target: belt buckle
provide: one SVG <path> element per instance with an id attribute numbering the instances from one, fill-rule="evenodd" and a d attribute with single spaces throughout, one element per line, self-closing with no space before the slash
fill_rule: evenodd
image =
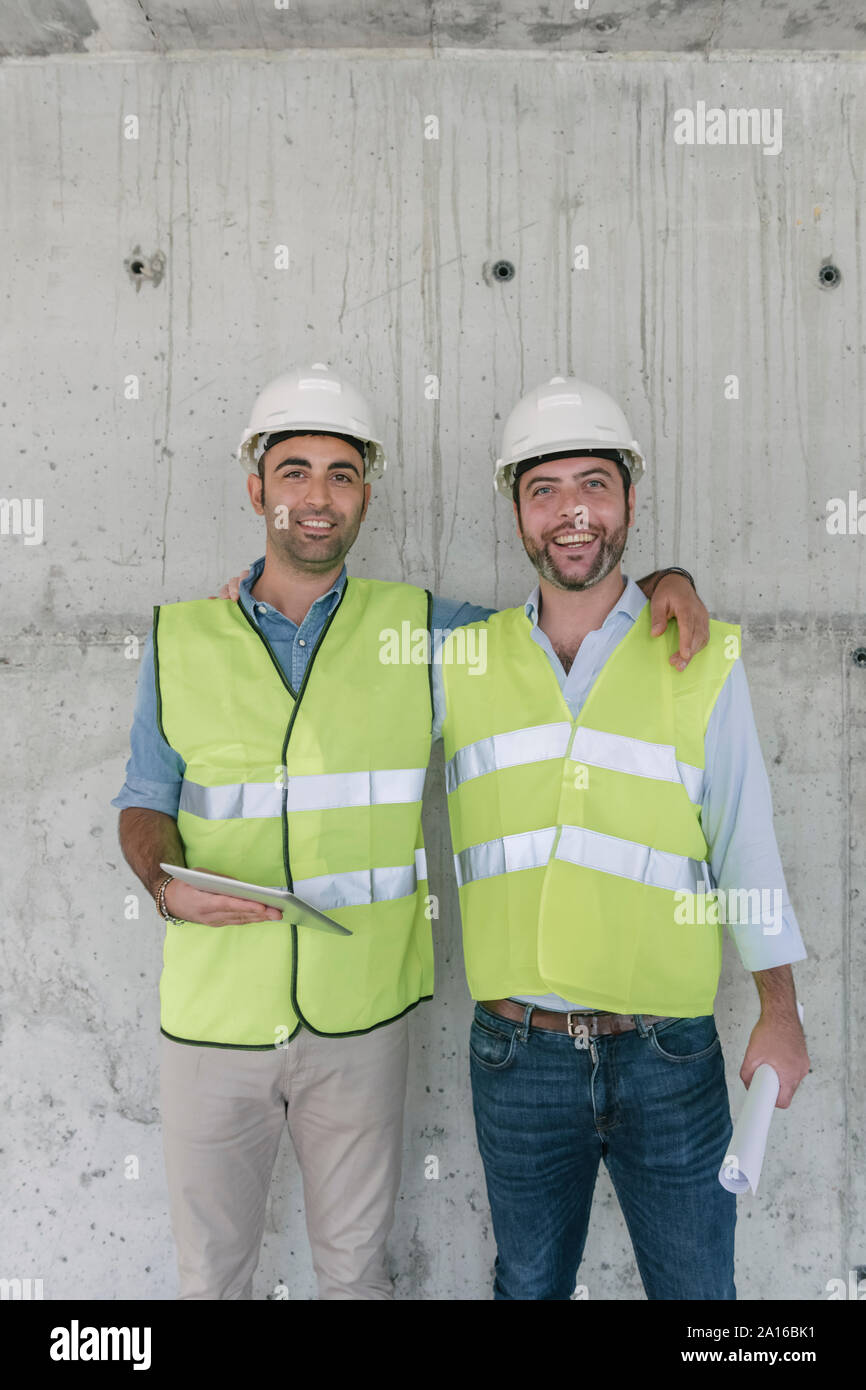
<path id="1" fill-rule="evenodd" d="M 581 1037 L 579 1029 L 587 1028 L 591 1038 L 597 1035 L 595 1030 L 597 1015 L 579 1011 L 569 1011 L 566 1016 L 568 1034 L 572 1039 Z M 573 1020 L 590 1019 L 590 1023 L 580 1023 Z"/>

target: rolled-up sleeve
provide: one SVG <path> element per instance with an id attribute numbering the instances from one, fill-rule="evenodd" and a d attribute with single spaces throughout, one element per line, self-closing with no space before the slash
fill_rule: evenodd
<path id="1" fill-rule="evenodd" d="M 738 659 L 732 666 L 711 715 L 705 737 L 705 773 L 702 800 L 702 827 L 709 849 L 709 862 L 715 887 L 724 895 L 728 929 L 746 969 L 753 972 L 805 959 L 807 954 L 788 894 L 774 829 L 771 792 L 755 724 L 743 662 Z M 761 911 L 747 913 L 748 921 L 732 921 L 731 903 L 744 903 L 743 894 L 752 894 L 750 901 L 757 905 L 760 893 Z"/>
<path id="2" fill-rule="evenodd" d="M 131 755 L 126 765 L 126 777 L 123 787 L 111 804 L 119 809 L 134 806 L 159 811 L 177 818 L 181 786 L 185 770 L 185 762 L 163 737 L 158 725 L 152 637 L 149 633 L 142 652 L 135 708 L 130 736 Z"/>

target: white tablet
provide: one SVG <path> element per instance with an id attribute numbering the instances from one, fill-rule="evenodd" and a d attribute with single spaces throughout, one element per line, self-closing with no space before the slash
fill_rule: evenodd
<path id="1" fill-rule="evenodd" d="M 165 863 L 159 865 L 168 874 L 202 891 L 251 900 L 282 910 L 283 921 L 341 935 L 351 935 L 352 932 L 286 889 L 256 885 L 213 873 Z"/>

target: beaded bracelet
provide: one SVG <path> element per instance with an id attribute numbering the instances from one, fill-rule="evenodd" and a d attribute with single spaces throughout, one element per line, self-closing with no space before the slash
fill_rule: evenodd
<path id="1" fill-rule="evenodd" d="M 165 903 L 165 892 L 168 885 L 173 879 L 173 875 L 167 875 L 161 882 L 157 891 L 156 898 L 156 905 L 161 916 L 168 922 L 175 925 L 181 925 L 184 920 L 171 916 L 168 912 Z"/>

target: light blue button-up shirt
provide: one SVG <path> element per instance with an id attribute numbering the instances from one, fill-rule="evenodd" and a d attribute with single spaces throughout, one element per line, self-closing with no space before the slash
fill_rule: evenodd
<path id="1" fill-rule="evenodd" d="M 789 899 L 774 832 L 771 794 L 752 712 L 743 661 L 734 661 L 712 712 L 705 737 L 705 769 L 700 821 L 710 851 L 708 860 L 717 890 L 745 888 L 779 890 L 781 908 L 781 930 L 774 934 L 764 934 L 761 924 L 727 923 L 745 969 L 752 972 L 806 959 L 806 952 Z M 602 668 L 648 601 L 634 580 L 627 579 L 622 594 L 600 628 L 587 633 L 567 674 L 545 633 L 538 625 L 539 587 L 535 586 L 524 607 L 532 625 L 532 637 L 549 659 L 573 718 L 577 718 Z M 446 711 L 441 664 L 434 664 L 434 736 L 440 736 Z M 553 993 L 540 996 L 514 996 L 522 1001 L 553 1009 L 578 1009 L 583 1006 Z"/>

